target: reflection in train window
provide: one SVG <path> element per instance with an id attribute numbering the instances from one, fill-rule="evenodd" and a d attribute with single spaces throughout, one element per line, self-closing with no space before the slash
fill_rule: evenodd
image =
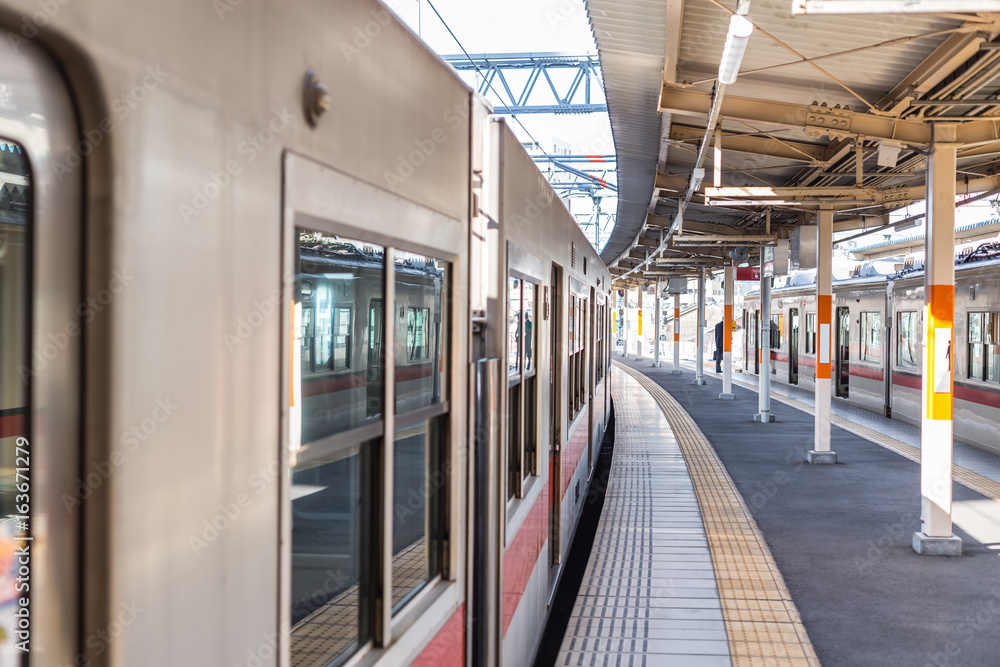
<path id="1" fill-rule="evenodd" d="M 443 490 L 445 477 L 440 458 L 443 443 L 438 421 L 430 421 L 397 430 L 394 441 L 393 465 L 392 607 L 394 612 L 404 605 L 409 598 L 440 572 L 441 558 L 439 537 L 442 529 Z"/>
<path id="2" fill-rule="evenodd" d="M 301 232 L 298 259 L 298 296 L 296 333 L 299 337 L 301 372 L 301 386 L 295 393 L 301 397 L 301 444 L 307 444 L 363 424 L 379 412 L 381 398 L 380 347 L 381 333 L 370 326 L 371 318 L 354 318 L 351 313 L 359 306 L 364 313 L 372 299 L 381 297 L 385 264 L 384 249 L 370 244 L 308 232 Z"/>
<path id="3" fill-rule="evenodd" d="M 861 341 L 860 360 L 870 362 L 881 362 L 881 340 L 882 332 L 880 312 L 861 312 Z"/>
<path id="4" fill-rule="evenodd" d="M 431 257 L 396 251 L 394 264 L 395 270 L 396 323 L 395 334 L 395 412 L 400 414 L 438 404 L 442 401 L 442 385 L 446 370 L 443 365 L 447 319 L 442 295 L 447 277 L 447 263 Z"/>
<path id="5" fill-rule="evenodd" d="M 916 311 L 908 311 L 897 313 L 897 363 L 899 367 L 916 369 L 918 366 L 919 354 L 918 339 L 919 325 Z"/>
<path id="6" fill-rule="evenodd" d="M 984 354 L 985 350 L 982 341 L 982 313 L 969 313 L 968 318 L 968 330 L 969 358 L 968 378 L 973 379 L 984 380 L 985 364 Z"/>
<path id="7" fill-rule="evenodd" d="M 3 490 L 0 494 L 0 553 L 4 554 L 4 576 L 16 568 L 15 547 L 28 548 L 29 542 L 24 541 L 25 530 L 19 528 L 15 516 L 29 513 L 23 495 L 16 492 L 15 481 L 26 487 L 28 478 L 15 470 L 15 466 L 24 466 L 31 437 L 28 405 L 32 387 L 31 337 L 29 324 L 31 308 L 34 298 L 31 281 L 32 235 L 31 230 L 31 186 L 28 160 L 20 146 L 0 140 L 0 465 L 3 469 Z M 4 606 L 0 611 L 0 629 L 6 641 L 3 655 L 10 658 L 12 664 L 22 664 L 15 648 L 15 609 L 30 602 L 26 576 L 15 589 L 14 577 L 5 578 L 3 589 Z M 35 465 L 47 466 L 51 461 L 31 459 Z M 58 191 L 49 196 L 60 196 Z"/>
<path id="8" fill-rule="evenodd" d="M 291 640 L 292 664 L 324 664 L 354 649 L 370 637 L 365 606 L 368 599 L 361 587 L 368 576 L 371 529 L 371 498 L 366 493 L 365 479 L 370 465 L 370 455 L 375 443 L 366 442 L 339 452 L 326 458 L 297 466 L 291 472 L 292 533 L 291 548 L 291 621 L 293 626 Z"/>
<path id="9" fill-rule="evenodd" d="M 508 366 L 508 374 L 517 374 L 520 367 L 520 356 L 521 352 L 520 345 L 521 312 L 522 308 L 521 282 L 518 278 L 508 277 L 508 308 L 507 312 L 508 342 L 507 348 Z"/>
<path id="10" fill-rule="evenodd" d="M 444 561 L 444 500 L 449 489 L 446 471 L 448 408 L 446 392 L 449 264 L 441 260 L 300 229 L 293 323 L 292 385 L 289 392 L 299 428 L 291 428 L 291 666 L 323 665 L 342 660 L 377 634 L 382 619 L 377 610 L 391 606 L 393 613 L 403 609 L 414 593 L 441 575 Z M 386 433 L 385 400 L 395 402 L 395 433 Z M 380 575 L 387 571 L 393 599 L 384 601 Z M 395 304 L 386 308 L 386 280 L 391 274 Z M 391 529 L 392 541 L 374 539 Z M 392 493 L 392 509 L 381 505 Z M 384 381 L 387 375 L 396 379 L 390 387 Z"/>
<path id="11" fill-rule="evenodd" d="M 525 371 L 529 372 L 534 370 L 534 359 L 533 359 L 535 344 L 534 328 L 535 294 L 536 290 L 534 284 L 529 282 L 523 282 L 523 299 L 524 341 Z"/>
<path id="12" fill-rule="evenodd" d="M 805 354 L 816 354 L 816 313 L 806 313 L 805 320 Z"/>
<path id="13" fill-rule="evenodd" d="M 982 313 L 969 313 L 969 377 L 976 379 L 994 382 L 1000 382 L 1000 356 L 997 352 L 1000 335 L 1000 313 Z"/>

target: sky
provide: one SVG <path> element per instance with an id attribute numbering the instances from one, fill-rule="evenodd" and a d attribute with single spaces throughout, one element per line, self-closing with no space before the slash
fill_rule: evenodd
<path id="1" fill-rule="evenodd" d="M 534 52 L 562 52 L 576 55 L 597 54 L 597 49 L 582 0 L 386 0 L 387 4 L 433 49 L 441 55 L 461 54 L 463 49 L 470 54 L 500 54 Z M 615 151 L 609 120 L 606 114 L 556 115 L 529 114 L 520 116 L 510 125 L 522 142 L 537 142 L 545 152 L 552 152 L 555 140 L 570 144 L 574 153 L 613 155 Z M 555 102 L 545 86 L 540 85 L 535 88 L 532 104 L 546 104 Z M 573 214 L 588 213 L 592 208 L 591 200 L 576 198 L 571 207 Z M 592 102 L 604 102 L 599 84 L 592 87 Z M 615 212 L 615 200 L 611 197 L 602 204 L 604 213 Z M 510 84 L 515 88 L 524 79 L 513 73 Z M 503 110 L 495 96 L 488 95 L 499 114 Z M 475 72 L 465 77 L 470 85 L 477 87 Z M 563 81 L 556 75 L 556 87 L 564 90 Z M 608 235 L 606 229 L 601 233 L 604 241 Z"/>

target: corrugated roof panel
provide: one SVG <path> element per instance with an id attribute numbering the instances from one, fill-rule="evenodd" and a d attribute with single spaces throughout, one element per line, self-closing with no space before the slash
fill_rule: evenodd
<path id="1" fill-rule="evenodd" d="M 642 227 L 652 198 L 661 134 L 661 119 L 657 109 L 663 72 L 666 34 L 666 2 L 662 0 L 586 0 L 587 11 L 595 37 L 601 62 L 618 166 L 618 200 L 617 223 L 601 256 L 605 262 L 613 261 L 628 248 Z"/>

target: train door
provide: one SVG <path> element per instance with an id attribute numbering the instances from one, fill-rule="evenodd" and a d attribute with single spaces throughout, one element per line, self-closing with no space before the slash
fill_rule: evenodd
<path id="1" fill-rule="evenodd" d="M 850 309 L 845 307 L 837 308 L 836 360 L 836 396 L 845 398 L 849 398 L 850 344 Z"/>
<path id="2" fill-rule="evenodd" d="M 548 516 L 550 555 L 550 601 L 555 588 L 561 556 L 560 532 L 561 502 L 561 428 L 563 411 L 561 407 L 563 364 L 565 353 L 562 342 L 563 272 L 560 266 L 553 264 L 551 272 L 551 303 L 548 309 L 551 318 L 550 325 L 550 336 L 549 395 L 550 399 L 549 420 L 549 454 L 548 461 L 549 481 Z"/>
<path id="3" fill-rule="evenodd" d="M 798 361 L 799 339 L 799 312 L 797 308 L 791 308 L 789 312 L 789 384 L 798 384 Z"/>
<path id="4" fill-rule="evenodd" d="M 82 635 L 106 627 L 107 619 L 81 619 L 81 571 L 95 576 L 93 602 L 100 601 L 106 542 L 99 502 L 84 500 L 110 488 L 83 487 L 77 478 L 81 474 L 81 358 L 83 290 L 81 284 L 83 181 L 79 141 L 74 109 L 59 72 L 37 48 L 23 40 L 0 60 L 0 364 L 0 465 L 4 472 L 4 487 L 0 497 L 0 545 L 5 577 L 19 568 L 14 555 L 21 552 L 19 585 L 11 576 L 5 580 L 0 615 L 0 665 L 27 664 L 29 650 L 32 664 L 79 664 Z M 94 519 L 92 558 L 83 556 L 80 546 L 80 519 L 85 514 Z M 99 293 L 114 295 L 123 287 L 109 272 L 99 279 L 93 271 L 95 283 L 103 283 Z M 90 393 L 85 400 L 93 410 L 101 410 L 100 400 Z M 107 323 L 107 316 L 96 315 L 91 332 Z"/>

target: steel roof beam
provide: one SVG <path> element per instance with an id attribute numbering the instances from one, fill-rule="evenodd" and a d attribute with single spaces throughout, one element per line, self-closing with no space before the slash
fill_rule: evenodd
<path id="1" fill-rule="evenodd" d="M 819 105 L 803 105 L 727 95 L 722 102 L 721 115 L 727 118 L 803 129 L 818 135 L 828 134 L 837 138 L 862 136 L 869 140 L 888 141 L 923 147 L 930 145 L 932 128 L 928 123 L 854 112 L 846 108 L 830 107 Z M 663 85 L 658 109 L 662 112 L 699 117 L 707 116 L 712 104 L 712 94 L 673 86 Z M 974 145 L 1000 141 L 1000 118 L 982 118 L 954 126 L 954 142 L 963 145 Z"/>
<path id="2" fill-rule="evenodd" d="M 733 150 L 733 151 L 763 155 L 800 162 L 819 162 L 825 160 L 826 146 L 786 140 L 778 141 L 769 137 L 747 136 L 736 133 L 723 132 L 722 147 L 724 151 Z M 670 139 L 674 141 L 700 141 L 704 135 L 705 129 L 682 125 L 673 125 L 670 132 Z"/>

